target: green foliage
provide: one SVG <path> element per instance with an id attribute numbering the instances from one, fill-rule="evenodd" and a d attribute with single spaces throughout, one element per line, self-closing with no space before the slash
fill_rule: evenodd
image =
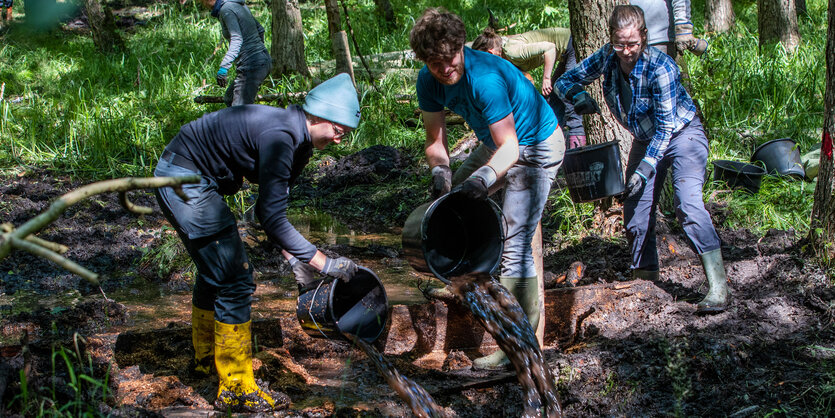
<path id="1" fill-rule="evenodd" d="M 18 392 L 9 405 L 22 416 L 49 417 L 97 417 L 103 415 L 99 407 L 111 397 L 109 385 L 109 369 L 102 372 L 95 367 L 89 354 L 83 354 L 79 348 L 84 339 L 76 333 L 74 337 L 74 349 L 68 349 L 60 345 L 54 347 L 51 357 L 52 378 L 48 380 L 49 386 L 33 388 L 24 371 L 19 372 Z"/>
<path id="2" fill-rule="evenodd" d="M 198 3 L 156 2 L 149 5 L 151 20 L 124 33 L 127 53 L 100 55 L 87 34 L 65 30 L 30 32 L 18 25 L 0 35 L 0 78 L 6 85 L 0 108 L 0 166 L 45 165 L 93 179 L 131 175 L 150 175 L 158 154 L 183 124 L 223 105 L 195 105 L 194 96 L 223 94 L 212 78 L 225 49 L 217 22 Z M 685 54 L 694 98 L 700 103 L 712 141 L 710 159 L 747 160 L 756 145 L 778 137 L 792 137 L 805 151 L 819 140 L 823 117 L 825 66 L 821 65 L 826 36 L 826 1 L 808 1 L 809 16 L 799 20 L 802 42 L 797 52 L 789 54 L 776 45 L 760 49 L 756 34 L 756 1 L 734 2 L 738 26 L 728 34 L 708 35 L 712 48 L 702 57 Z M 472 39 L 488 24 L 488 7 L 510 34 L 545 27 L 568 26 L 567 1 L 547 2 L 528 0 L 414 2 L 394 4 L 395 26 L 386 27 L 371 0 L 346 0 L 348 15 L 340 8 L 343 19 L 348 18 L 360 50 L 351 45 L 353 57 L 409 49 L 408 35 L 413 23 L 427 6 L 442 6 L 461 16 Z M 364 73 L 357 72 L 362 98 L 363 123 L 344 143 L 326 150 L 324 154 L 343 155 L 376 144 L 409 148 L 419 154 L 423 144 L 423 131 L 415 112 L 414 87 L 415 68 L 376 74 L 376 89 L 367 84 Z M 708 185 L 706 195 L 730 208 L 725 225 L 763 231 L 769 228 L 807 230 L 812 187 L 767 178 L 758 196 L 716 192 L 725 186 Z M 564 190 L 553 194 L 544 218 L 546 227 L 570 238 L 582 237 L 591 223 L 593 204 L 573 205 Z M 314 67 L 331 58 L 326 16 L 321 3 L 301 2 L 307 63 Z M 293 76 L 267 79 L 262 94 L 305 91 L 313 86 L 313 80 Z M 266 30 L 267 43 L 271 43 L 271 14 L 266 2 L 250 2 L 251 9 Z M 247 210 L 247 191 L 232 199 L 240 211 Z M 451 145 L 465 133 L 455 126 L 450 131 Z M 703 25 L 702 13 L 693 12 L 697 33 Z M 703 10 L 704 1 L 695 0 L 693 11 Z"/>

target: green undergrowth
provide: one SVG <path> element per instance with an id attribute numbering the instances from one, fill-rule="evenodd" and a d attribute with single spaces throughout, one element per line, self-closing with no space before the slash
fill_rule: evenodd
<path id="1" fill-rule="evenodd" d="M 194 103 L 194 96 L 220 96 L 224 90 L 214 84 L 214 73 L 226 49 L 219 32 L 219 23 L 195 2 L 148 2 L 142 23 L 122 30 L 127 50 L 111 54 L 99 54 L 87 33 L 58 28 L 48 31 L 32 31 L 18 23 L 0 33 L 0 81 L 6 84 L 0 107 L 0 165 L 4 172 L 18 167 L 47 167 L 89 180 L 150 174 L 161 150 L 183 124 L 223 105 Z M 823 55 L 826 39 L 826 1 L 807 1 L 809 15 L 799 20 L 802 43 L 796 52 L 790 54 L 777 45 L 758 47 L 755 1 L 734 2 L 738 25 L 727 34 L 702 34 L 703 0 L 692 2 L 697 34 L 710 40 L 710 51 L 702 57 L 685 54 L 694 98 L 700 103 L 711 141 L 710 160 L 723 159 L 747 161 L 756 146 L 774 138 L 791 137 L 804 152 L 819 142 L 822 124 L 825 75 Z M 442 6 L 461 15 L 471 40 L 488 24 L 488 7 L 509 34 L 545 27 L 569 25 L 567 1 L 422 1 L 394 4 L 395 25 L 387 26 L 371 0 L 345 0 L 351 27 L 349 38 L 353 57 L 408 50 L 408 31 L 427 6 Z M 362 103 L 363 124 L 341 144 L 315 154 L 314 161 L 326 156 L 339 157 L 376 144 L 407 148 L 421 154 L 424 136 L 414 96 L 414 78 L 417 67 L 382 72 L 375 69 L 373 86 L 359 64 L 357 75 Z M 763 232 L 771 228 L 807 230 L 813 190 L 810 184 L 766 179 L 759 194 L 727 193 L 723 184 L 707 183 L 704 196 L 730 208 L 723 225 Z M 566 237 L 582 237 L 592 225 L 594 204 L 572 204 L 566 191 L 554 191 L 544 218 L 548 230 Z M 300 7 L 305 39 L 306 62 L 314 70 L 331 59 L 325 11 L 321 3 L 301 2 Z M 316 81 L 298 76 L 268 78 L 260 93 L 275 94 L 309 90 Z M 266 30 L 267 44 L 271 44 L 271 15 L 266 1 L 247 2 Z M 229 199 L 241 212 L 247 209 L 248 191 Z M 451 146 L 467 132 L 455 126 L 450 131 Z M 413 187 L 426 186 L 418 180 Z M 316 72 L 318 78 L 330 75 Z M 128 3 L 112 1 L 114 6 Z"/>

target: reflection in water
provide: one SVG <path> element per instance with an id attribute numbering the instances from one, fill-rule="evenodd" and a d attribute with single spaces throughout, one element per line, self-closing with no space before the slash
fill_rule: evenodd
<path id="1" fill-rule="evenodd" d="M 387 382 L 395 391 L 401 399 L 407 403 L 415 416 L 420 417 L 445 417 L 449 415 L 438 405 L 435 402 L 429 393 L 419 385 L 410 379 L 400 374 L 387 359 L 370 344 L 358 338 L 352 338 L 355 344 L 362 348 L 375 365 L 377 369 Z M 351 338 L 347 333 L 347 337 Z"/>
<path id="2" fill-rule="evenodd" d="M 521 307 L 513 296 L 487 273 L 472 273 L 462 276 L 452 278 L 452 291 L 456 296 L 474 315 L 496 341 L 513 365 L 523 391 L 523 417 L 536 417 L 540 416 L 555 417 L 561 416 L 561 408 L 559 404 L 553 376 L 544 359 L 534 332 Z"/>

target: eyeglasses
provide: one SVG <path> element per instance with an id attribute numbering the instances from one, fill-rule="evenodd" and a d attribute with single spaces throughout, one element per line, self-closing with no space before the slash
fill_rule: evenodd
<path id="1" fill-rule="evenodd" d="M 344 130 L 339 127 L 333 122 L 331 122 L 332 127 L 334 131 L 334 139 L 340 139 L 344 137 L 346 133 Z"/>
<path id="2" fill-rule="evenodd" d="M 641 46 L 641 42 L 632 42 L 634 43 L 622 44 L 612 44 L 612 47 L 614 50 L 619 52 L 628 49 L 633 49 L 633 48 Z"/>

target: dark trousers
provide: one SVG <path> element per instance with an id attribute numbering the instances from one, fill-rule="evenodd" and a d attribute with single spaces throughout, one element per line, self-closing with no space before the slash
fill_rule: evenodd
<path id="1" fill-rule="evenodd" d="M 238 233 L 234 216 L 217 189 L 217 184 L 212 178 L 204 176 L 199 184 L 183 185 L 182 189 L 189 199 L 185 201 L 170 188 L 158 188 L 155 193 L 163 214 L 176 231 L 197 268 L 192 303 L 202 310 L 213 310 L 217 321 L 228 324 L 238 324 L 250 321 L 252 295 L 255 289 L 252 269 L 243 243 Z M 158 177 L 192 175 L 201 173 L 172 163 L 167 159 L 161 158 L 153 174 Z"/>
<path id="2" fill-rule="evenodd" d="M 720 242 L 709 214 L 705 208 L 702 193 L 709 150 L 706 136 L 700 120 L 696 116 L 693 121 L 674 135 L 662 159 L 657 163 L 655 175 L 638 195 L 624 202 L 624 221 L 628 242 L 631 252 L 633 269 L 658 270 L 659 266 L 656 244 L 656 207 L 668 169 L 672 171 L 672 178 L 676 216 L 687 237 L 692 248 L 698 255 L 719 248 Z M 627 179 L 631 176 L 646 153 L 646 145 L 633 140 L 626 172 Z"/>

